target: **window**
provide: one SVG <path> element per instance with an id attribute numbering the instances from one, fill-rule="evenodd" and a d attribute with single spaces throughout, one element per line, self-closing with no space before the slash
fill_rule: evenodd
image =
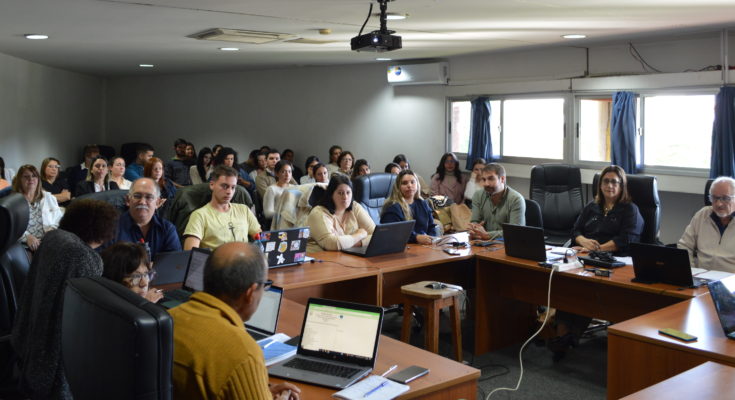
<path id="1" fill-rule="evenodd" d="M 512 99 L 503 101 L 502 136 L 502 156 L 554 159 L 563 159 L 564 139 L 564 98 L 549 98 L 547 99 Z"/>
<path id="2" fill-rule="evenodd" d="M 471 101 L 451 101 L 451 131 L 449 147 L 449 151 L 457 153 L 467 153 L 469 146 L 471 119 Z"/>
<path id="3" fill-rule="evenodd" d="M 643 136 L 644 142 L 643 153 L 645 166 L 660 166 L 709 169 L 710 165 L 711 149 L 711 138 L 714 118 L 715 96 L 710 95 L 644 96 Z"/>
<path id="4" fill-rule="evenodd" d="M 579 123 L 579 159 L 583 161 L 610 162 L 611 157 L 610 140 L 610 121 L 612 110 L 612 98 L 597 98 L 595 99 L 584 99 L 580 100 Z"/>

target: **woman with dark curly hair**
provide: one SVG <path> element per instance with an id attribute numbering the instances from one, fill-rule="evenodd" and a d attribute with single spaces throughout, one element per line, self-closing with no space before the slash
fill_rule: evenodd
<path id="1" fill-rule="evenodd" d="M 66 380 L 61 359 L 61 329 L 64 292 L 66 281 L 72 278 L 101 276 L 103 271 L 102 259 L 94 249 L 112 239 L 117 229 L 118 212 L 111 204 L 99 200 L 83 199 L 71 202 L 60 222 L 59 229 L 47 233 L 35 254 L 23 287 L 12 335 L 12 344 L 20 360 L 21 387 L 34 399 L 38 398 L 73 399 Z"/>
<path id="2" fill-rule="evenodd" d="M 453 153 L 445 153 L 441 158 L 435 174 L 431 178 L 431 195 L 443 195 L 448 197 L 453 200 L 455 204 L 461 204 L 464 200 L 464 194 L 466 182 L 463 178 L 458 159 Z"/>
<path id="3" fill-rule="evenodd" d="M 149 259 L 147 251 L 144 246 L 138 243 L 124 242 L 119 242 L 101 252 L 101 256 L 103 261 L 104 269 L 102 276 L 119 283 L 129 288 L 130 290 L 152 302 L 158 302 L 163 296 L 162 291 L 149 287 L 150 283 L 155 276 L 155 272 Z"/>

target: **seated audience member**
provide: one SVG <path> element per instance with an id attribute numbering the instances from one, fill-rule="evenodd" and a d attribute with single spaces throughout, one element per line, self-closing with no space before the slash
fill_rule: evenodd
<path id="1" fill-rule="evenodd" d="M 126 164 L 124 158 L 121 156 L 115 156 L 110 160 L 110 164 L 109 173 L 111 182 L 115 182 L 118 186 L 119 189 L 126 190 L 130 189 L 132 182 L 124 178 L 124 174 L 126 169 Z"/>
<path id="2" fill-rule="evenodd" d="M 711 185 L 709 194 L 712 205 L 703 207 L 694 215 L 678 243 L 678 247 L 688 250 L 692 267 L 696 267 L 731 272 L 735 273 L 735 228 L 730 224 L 735 214 L 735 180 L 729 177 L 718 177 Z"/>
<path id="3" fill-rule="evenodd" d="M 334 173 L 339 173 L 349 177 L 351 176 L 353 167 L 354 157 L 350 151 L 342 151 L 339 156 L 338 161 L 339 169 Z"/>
<path id="4" fill-rule="evenodd" d="M 272 219 L 275 213 L 275 208 L 278 197 L 289 187 L 292 180 L 292 166 L 290 161 L 284 159 L 278 162 L 275 167 L 275 171 L 277 178 L 277 182 L 267 188 L 263 200 L 263 213 L 268 220 Z"/>
<path id="5" fill-rule="evenodd" d="M 359 176 L 368 175 L 371 173 L 369 163 L 364 159 L 358 159 L 355 163 L 355 165 L 353 169 L 352 176 L 351 176 L 353 179 Z"/>
<path id="6" fill-rule="evenodd" d="M 225 243 L 235 241 L 248 242 L 248 235 L 254 235 L 260 232 L 261 228 L 254 214 L 246 205 L 231 203 L 237 184 L 238 173 L 235 169 L 221 164 L 212 172 L 212 178 L 209 183 L 212 194 L 210 202 L 192 213 L 184 232 L 184 249 L 189 250 L 195 247 L 209 248 L 213 249 Z"/>
<path id="7" fill-rule="evenodd" d="M 0 190 L 4 189 L 12 185 L 10 183 L 6 178 L 5 169 L 5 164 L 4 160 L 1 156 L 0 159 Z"/>
<path id="8" fill-rule="evenodd" d="M 38 172 L 34 165 L 23 165 L 19 169 L 13 181 L 13 191 L 23 195 L 28 202 L 30 211 L 29 222 L 27 227 L 21 238 L 21 242 L 27 246 L 30 251 L 35 252 L 38 248 L 47 232 L 56 229 L 63 214 L 54 196 L 50 193 L 41 189 L 40 177 Z"/>
<path id="9" fill-rule="evenodd" d="M 242 243 L 227 243 L 216 249 L 206 263 L 203 276 L 204 290 L 193 294 L 189 301 L 169 311 L 174 321 L 174 349 L 172 379 L 173 383 L 173 397 L 180 400 L 199 399 L 246 400 L 299 400 L 300 389 L 289 383 L 270 385 L 262 351 L 253 338 L 243 329 L 243 325 L 256 311 L 264 292 L 273 283 L 267 280 L 267 266 L 264 255 L 256 245 Z"/>
<path id="10" fill-rule="evenodd" d="M 103 268 L 102 261 L 95 249 L 112 238 L 117 228 L 117 212 L 113 206 L 103 201 L 85 199 L 75 201 L 67 208 L 58 229 L 48 233 L 34 255 L 20 298 L 18 311 L 12 331 L 12 344 L 19 358 L 21 387 L 33 399 L 73 399 L 65 377 L 61 356 L 61 330 L 64 290 L 69 278 L 102 276 Z"/>
<path id="11" fill-rule="evenodd" d="M 127 287 L 137 294 L 154 303 L 159 301 L 163 296 L 163 292 L 149 287 L 150 282 L 155 276 L 155 272 L 152 267 L 146 248 L 139 243 L 119 242 L 107 248 L 100 253 L 103 263 L 103 271 L 102 276 L 119 283 Z"/>
<path id="12" fill-rule="evenodd" d="M 464 193 L 465 201 L 466 204 L 471 207 L 471 200 L 473 196 L 476 191 L 482 189 L 482 171 L 484 167 L 487 163 L 483 158 L 478 158 L 473 161 L 472 166 L 472 171 L 470 177 L 467 182 Z"/>
<path id="13" fill-rule="evenodd" d="M 218 154 L 214 159 L 214 166 L 216 167 L 222 165 L 235 169 L 238 173 L 238 184 L 246 189 L 252 198 L 254 198 L 255 190 L 255 183 L 248 174 L 239 167 L 238 162 L 238 155 L 236 151 L 229 147 L 225 147 L 220 150 Z"/>
<path id="14" fill-rule="evenodd" d="M 182 247 L 175 226 L 167 220 L 156 215 L 160 199 L 160 187 L 151 178 L 138 178 L 131 187 L 127 196 L 127 202 L 129 209 L 120 216 L 118 231 L 115 242 L 129 242 L 143 244 L 147 249 L 151 258 L 155 258 L 157 253 L 162 252 L 180 251 Z"/>
<path id="15" fill-rule="evenodd" d="M 102 156 L 98 156 L 93 160 L 91 168 L 88 171 L 88 175 L 86 180 L 79 182 L 75 192 L 77 197 L 85 194 L 111 190 L 115 190 L 119 189 L 116 183 L 109 180 L 108 167 L 107 160 Z"/>
<path id="16" fill-rule="evenodd" d="M 314 174 L 314 183 L 329 183 L 330 175 L 327 166 L 321 163 L 318 163 L 312 167 Z"/>
<path id="17" fill-rule="evenodd" d="M 246 161 L 240 164 L 241 169 L 242 169 L 249 174 L 258 167 L 257 157 L 260 152 L 259 149 L 255 149 L 250 152 Z"/>
<path id="18" fill-rule="evenodd" d="M 401 172 L 402 169 L 398 164 L 394 163 L 388 163 L 385 167 L 383 172 L 388 173 L 392 174 L 397 175 Z"/>
<path id="19" fill-rule="evenodd" d="M 275 149 L 271 148 L 267 153 L 266 164 L 266 169 L 258 174 L 256 178 L 256 182 L 257 192 L 261 199 L 263 199 L 267 188 L 268 187 L 276 183 L 277 179 L 275 172 L 275 166 L 280 160 L 280 153 Z M 290 184 L 297 184 L 295 180 L 291 177 Z"/>
<path id="20" fill-rule="evenodd" d="M 494 162 L 484 166 L 482 173 L 483 190 L 476 191 L 472 199 L 472 212 L 469 227 L 470 235 L 472 239 L 488 240 L 502 236 L 502 224 L 507 223 L 519 225 L 525 225 L 525 201 L 522 195 L 513 189 L 506 185 L 506 175 L 503 166 Z"/>
<path id="21" fill-rule="evenodd" d="M 368 213 L 359 203 L 352 201 L 352 185 L 349 178 L 341 174 L 335 174 L 330 180 L 325 193 L 318 206 L 314 207 L 309 214 L 308 222 L 311 232 L 307 248 L 307 252 L 315 252 L 323 250 L 339 250 L 352 247 L 366 246 L 376 226 Z"/>
<path id="22" fill-rule="evenodd" d="M 153 157 L 149 159 L 144 167 L 144 177 L 152 179 L 160 189 L 161 206 L 165 205 L 166 201 L 171 201 L 172 203 L 177 191 L 175 184 L 171 180 L 164 176 L 164 171 L 163 160 L 157 157 Z"/>
<path id="23" fill-rule="evenodd" d="M 176 188 L 191 185 L 191 179 L 189 173 L 189 167 L 187 153 L 187 149 L 188 143 L 185 139 L 179 138 L 174 143 L 175 156 L 165 164 L 165 177 L 172 181 Z"/>
<path id="24" fill-rule="evenodd" d="M 54 196 L 60 206 L 66 206 L 71 198 L 71 193 L 67 185 L 67 181 L 64 179 L 60 179 L 59 176 L 61 166 L 59 160 L 52 157 L 50 157 L 43 160 L 40 171 L 42 188 Z"/>
<path id="25" fill-rule="evenodd" d="M 223 147 L 221 144 L 217 144 L 212 147 L 213 157 L 215 159 Z"/>
<path id="26" fill-rule="evenodd" d="M 255 168 L 251 171 L 249 173 L 253 181 L 256 181 L 258 175 L 266 170 L 267 164 L 267 152 L 259 152 L 255 158 L 256 163 Z"/>
<path id="27" fill-rule="evenodd" d="M 306 158 L 305 166 L 306 174 L 300 178 L 299 183 L 301 184 L 314 183 L 315 181 L 314 176 L 314 172 L 313 167 L 320 163 L 318 157 L 312 155 Z"/>
<path id="28" fill-rule="evenodd" d="M 304 175 L 303 171 L 295 165 L 294 160 L 295 156 L 293 150 L 289 149 L 285 149 L 282 154 L 282 159 L 291 162 L 293 169 L 293 177 L 296 182 L 299 182 L 301 177 Z"/>
<path id="29" fill-rule="evenodd" d="M 572 237 L 575 249 L 581 251 L 606 251 L 622 256 L 628 255 L 629 243 L 639 241 L 643 228 L 643 220 L 636 205 L 632 202 L 627 189 L 627 179 L 623 169 L 614 165 L 603 168 L 594 201 L 587 204 L 580 214 L 574 226 Z M 584 331 L 590 322 L 592 318 L 571 313 L 558 309 L 555 317 L 556 337 L 549 342 L 549 347 L 553 354 L 553 361 L 559 361 L 564 357 L 569 347 L 576 345 Z"/>
<path id="30" fill-rule="evenodd" d="M 385 202 L 382 210 L 380 222 L 384 223 L 414 220 L 415 224 L 409 239 L 409 243 L 416 243 L 428 245 L 432 244 L 432 237 L 437 236 L 436 225 L 434 222 L 431 208 L 426 200 L 422 199 L 420 195 L 420 185 L 416 176 L 411 170 L 404 170 L 399 173 L 394 182 L 392 190 L 389 197 Z"/>
<path id="31" fill-rule="evenodd" d="M 210 173 L 213 169 L 212 162 L 213 158 L 211 149 L 205 147 L 199 151 L 195 165 L 190 166 L 190 177 L 193 184 L 199 184 L 208 182 Z"/>
<path id="32" fill-rule="evenodd" d="M 342 148 L 337 145 L 332 145 L 329 150 L 329 161 L 326 165 L 328 169 L 330 176 L 339 170 L 339 165 L 338 161 L 340 154 L 341 156 Z"/>
<path id="33" fill-rule="evenodd" d="M 441 195 L 446 196 L 452 200 L 455 204 L 462 204 L 464 200 L 464 192 L 466 183 L 464 179 L 456 156 L 452 153 L 445 153 L 441 158 L 435 174 L 431 178 L 431 195 Z"/>
<path id="34" fill-rule="evenodd" d="M 410 164 L 407 158 L 404 154 L 398 154 L 393 158 L 393 163 L 399 165 L 401 170 L 411 169 Z M 431 190 L 430 186 L 426 184 L 425 180 L 418 174 L 414 172 L 418 180 L 421 190 L 421 197 L 427 198 L 431 196 Z M 391 172 L 386 170 L 385 172 L 389 173 Z"/>
<path id="35" fill-rule="evenodd" d="M 78 186 L 79 182 L 84 181 L 88 175 L 88 171 L 91 167 L 92 161 L 98 157 L 100 153 L 98 146 L 94 144 L 85 145 L 83 152 L 84 154 L 84 158 L 81 164 L 69 167 L 66 171 L 67 186 L 72 192 L 72 198 L 80 195 L 74 192 Z"/>
<path id="36" fill-rule="evenodd" d="M 189 142 L 187 142 L 186 149 L 186 155 L 185 162 L 187 166 L 191 166 L 195 164 L 197 155 L 198 154 L 193 143 Z"/>
<path id="37" fill-rule="evenodd" d="M 627 179 L 623 169 L 612 164 L 601 171 L 597 193 L 594 200 L 586 205 L 574 225 L 572 237 L 573 241 L 572 245 L 583 251 L 606 251 L 622 256 L 628 256 L 629 242 L 638 242 L 643 229 L 643 220 L 637 206 L 633 203 L 627 190 Z"/>
<path id="38" fill-rule="evenodd" d="M 127 166 L 125 173 L 125 178 L 132 182 L 139 178 L 144 177 L 144 168 L 149 159 L 153 157 L 154 153 L 154 148 L 148 144 L 140 144 L 136 149 L 136 157 L 135 162 Z"/>

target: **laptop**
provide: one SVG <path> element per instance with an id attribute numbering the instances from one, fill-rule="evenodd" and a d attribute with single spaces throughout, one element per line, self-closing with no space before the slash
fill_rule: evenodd
<path id="1" fill-rule="evenodd" d="M 191 251 L 176 251 L 172 252 L 165 252 L 157 253 L 152 262 L 156 272 L 156 276 L 151 285 L 163 285 L 182 282 L 186 273 L 187 265 L 189 261 Z"/>
<path id="2" fill-rule="evenodd" d="M 256 311 L 244 325 L 246 330 L 256 341 L 264 339 L 273 335 L 276 333 L 278 318 L 284 289 L 276 286 L 271 286 L 268 291 L 264 292 L 259 305 Z"/>
<path id="3" fill-rule="evenodd" d="M 310 298 L 307 305 L 296 355 L 289 359 L 269 367 L 269 375 L 339 389 L 347 387 L 371 372 L 375 364 L 383 318 L 383 307 L 317 298 Z"/>
<path id="4" fill-rule="evenodd" d="M 544 232 L 542 228 L 527 226 L 504 223 L 502 224 L 504 245 L 506 255 L 540 262 L 547 261 L 546 246 Z M 563 257 L 559 256 L 554 259 L 560 259 Z"/>
<path id="5" fill-rule="evenodd" d="M 639 243 L 630 243 L 630 250 L 635 276 L 632 281 L 642 283 L 664 283 L 684 287 L 692 288 L 701 286 L 704 282 L 699 279 L 692 277 L 689 255 L 687 250 L 671 247 Z"/>
<path id="6" fill-rule="evenodd" d="M 281 230 L 260 232 L 260 241 L 268 261 L 269 268 L 276 268 L 300 264 L 307 261 L 306 252 L 307 240 L 310 234 L 310 229 L 307 227 L 301 227 Z"/>
<path id="7" fill-rule="evenodd" d="M 204 268 L 211 253 L 210 249 L 202 248 L 194 248 L 190 251 L 190 255 L 184 277 L 179 281 L 182 285 L 181 288 L 165 292 L 164 296 L 158 304 L 166 308 L 173 308 L 187 301 L 191 295 L 195 292 L 203 290 L 203 278 Z"/>
<path id="8" fill-rule="evenodd" d="M 356 247 L 342 249 L 342 252 L 363 257 L 370 257 L 400 252 L 404 251 L 409 238 L 415 224 L 415 220 L 410 220 L 376 225 L 368 246 Z"/>
<path id="9" fill-rule="evenodd" d="M 735 276 L 731 276 L 718 281 L 709 282 L 707 285 L 725 335 L 730 339 L 735 339 Z"/>

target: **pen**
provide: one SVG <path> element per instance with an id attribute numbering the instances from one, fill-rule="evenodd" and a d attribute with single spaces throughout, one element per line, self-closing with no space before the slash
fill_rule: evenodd
<path id="1" fill-rule="evenodd" d="M 398 365 L 397 364 L 392 366 L 381 375 L 379 376 L 384 377 L 389 373 L 393 371 L 393 370 L 397 368 Z"/>
<path id="2" fill-rule="evenodd" d="M 383 381 L 381 384 L 372 389 L 366 393 L 365 393 L 363 397 L 367 397 L 379 389 L 386 385 L 387 385 L 388 381 Z"/>

